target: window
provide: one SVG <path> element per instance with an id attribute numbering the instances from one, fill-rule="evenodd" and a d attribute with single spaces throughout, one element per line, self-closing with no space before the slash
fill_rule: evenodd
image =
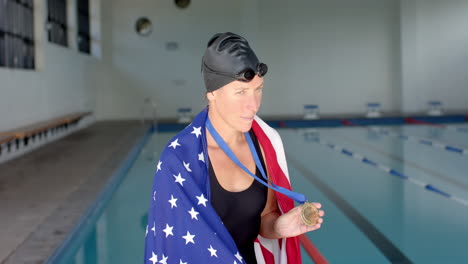
<path id="1" fill-rule="evenodd" d="M 48 38 L 49 42 L 55 43 L 64 46 L 68 46 L 67 31 L 67 15 L 66 0 L 48 0 L 48 14 L 47 21 Z"/>
<path id="2" fill-rule="evenodd" d="M 34 69 L 35 65 L 34 36 L 34 25 L 33 0 L 0 0 L 0 66 L 3 67 L 13 68 Z"/>
<path id="3" fill-rule="evenodd" d="M 78 28 L 78 34 L 77 38 L 78 44 L 78 50 L 82 52 L 90 54 L 91 47 L 90 30 L 89 6 L 89 0 L 77 0 L 77 6 Z"/>

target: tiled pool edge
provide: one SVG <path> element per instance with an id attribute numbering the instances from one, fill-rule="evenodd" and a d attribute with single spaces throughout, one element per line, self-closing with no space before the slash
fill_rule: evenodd
<path id="1" fill-rule="evenodd" d="M 100 191 L 92 205 L 88 207 L 80 218 L 75 226 L 68 234 L 61 244 L 55 249 L 53 254 L 47 258 L 47 260 L 43 263 L 52 264 L 59 263 L 58 261 L 67 257 L 67 253 L 66 249 L 70 247 L 74 241 L 82 239 L 86 236 L 86 232 L 80 232 L 88 228 L 96 221 L 104 207 L 110 199 L 115 191 L 123 180 L 125 175 L 135 162 L 142 148 L 147 142 L 154 131 L 154 127 L 150 127 L 145 134 L 133 148 L 129 152 L 124 160 L 118 168 L 117 168 L 109 179 L 104 188 Z"/>

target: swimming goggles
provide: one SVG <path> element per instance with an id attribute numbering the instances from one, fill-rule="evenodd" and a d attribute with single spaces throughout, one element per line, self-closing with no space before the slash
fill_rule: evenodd
<path id="1" fill-rule="evenodd" d="M 260 63 L 258 64 L 256 69 L 247 68 L 239 73 L 234 75 L 227 73 L 215 71 L 211 69 L 205 64 L 203 62 L 204 69 L 208 70 L 208 72 L 219 75 L 234 79 L 240 81 L 244 82 L 248 82 L 252 81 L 256 74 L 257 75 L 261 77 L 265 76 L 268 71 L 268 67 L 265 63 Z"/>

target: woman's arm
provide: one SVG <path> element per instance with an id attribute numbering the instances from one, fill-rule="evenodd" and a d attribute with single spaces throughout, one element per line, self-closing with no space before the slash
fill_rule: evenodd
<path id="1" fill-rule="evenodd" d="M 272 189 L 268 188 L 268 193 L 266 205 L 261 215 L 260 235 L 266 238 L 274 239 L 281 238 L 280 234 L 275 231 L 275 223 L 278 218 L 280 214 L 276 199 L 276 195 Z"/>
<path id="2" fill-rule="evenodd" d="M 320 217 L 317 224 L 312 226 L 305 225 L 302 220 L 301 213 L 302 207 L 298 206 L 292 209 L 287 213 L 282 215 L 278 207 L 275 193 L 272 189 L 268 188 L 268 193 L 266 205 L 261 215 L 260 235 L 266 238 L 273 239 L 283 238 L 296 236 L 307 232 L 315 230 L 320 228 L 323 221 L 324 211 L 319 210 L 319 215 Z M 321 204 L 317 203 L 313 204 L 319 209 L 321 208 Z M 262 148 L 262 154 L 264 158 L 264 153 Z M 267 178 L 270 178 L 269 174 Z"/>
<path id="3" fill-rule="evenodd" d="M 324 211 L 319 210 L 319 215 L 320 217 L 316 225 L 310 226 L 304 224 L 300 215 L 302 209 L 300 205 L 290 210 L 288 213 L 281 215 L 277 205 L 276 197 L 273 190 L 269 189 L 268 194 L 267 203 L 261 217 L 260 235 L 266 238 L 273 239 L 292 237 L 321 228 L 320 227 L 323 222 Z M 320 203 L 313 203 L 318 209 L 322 208 Z"/>

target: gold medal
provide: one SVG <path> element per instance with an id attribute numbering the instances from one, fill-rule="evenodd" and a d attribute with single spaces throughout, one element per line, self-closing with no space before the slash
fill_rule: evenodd
<path id="1" fill-rule="evenodd" d="M 319 215 L 319 211 L 312 203 L 306 202 L 302 205 L 301 216 L 303 221 L 306 225 L 310 226 L 314 225 L 318 223 Z"/>

